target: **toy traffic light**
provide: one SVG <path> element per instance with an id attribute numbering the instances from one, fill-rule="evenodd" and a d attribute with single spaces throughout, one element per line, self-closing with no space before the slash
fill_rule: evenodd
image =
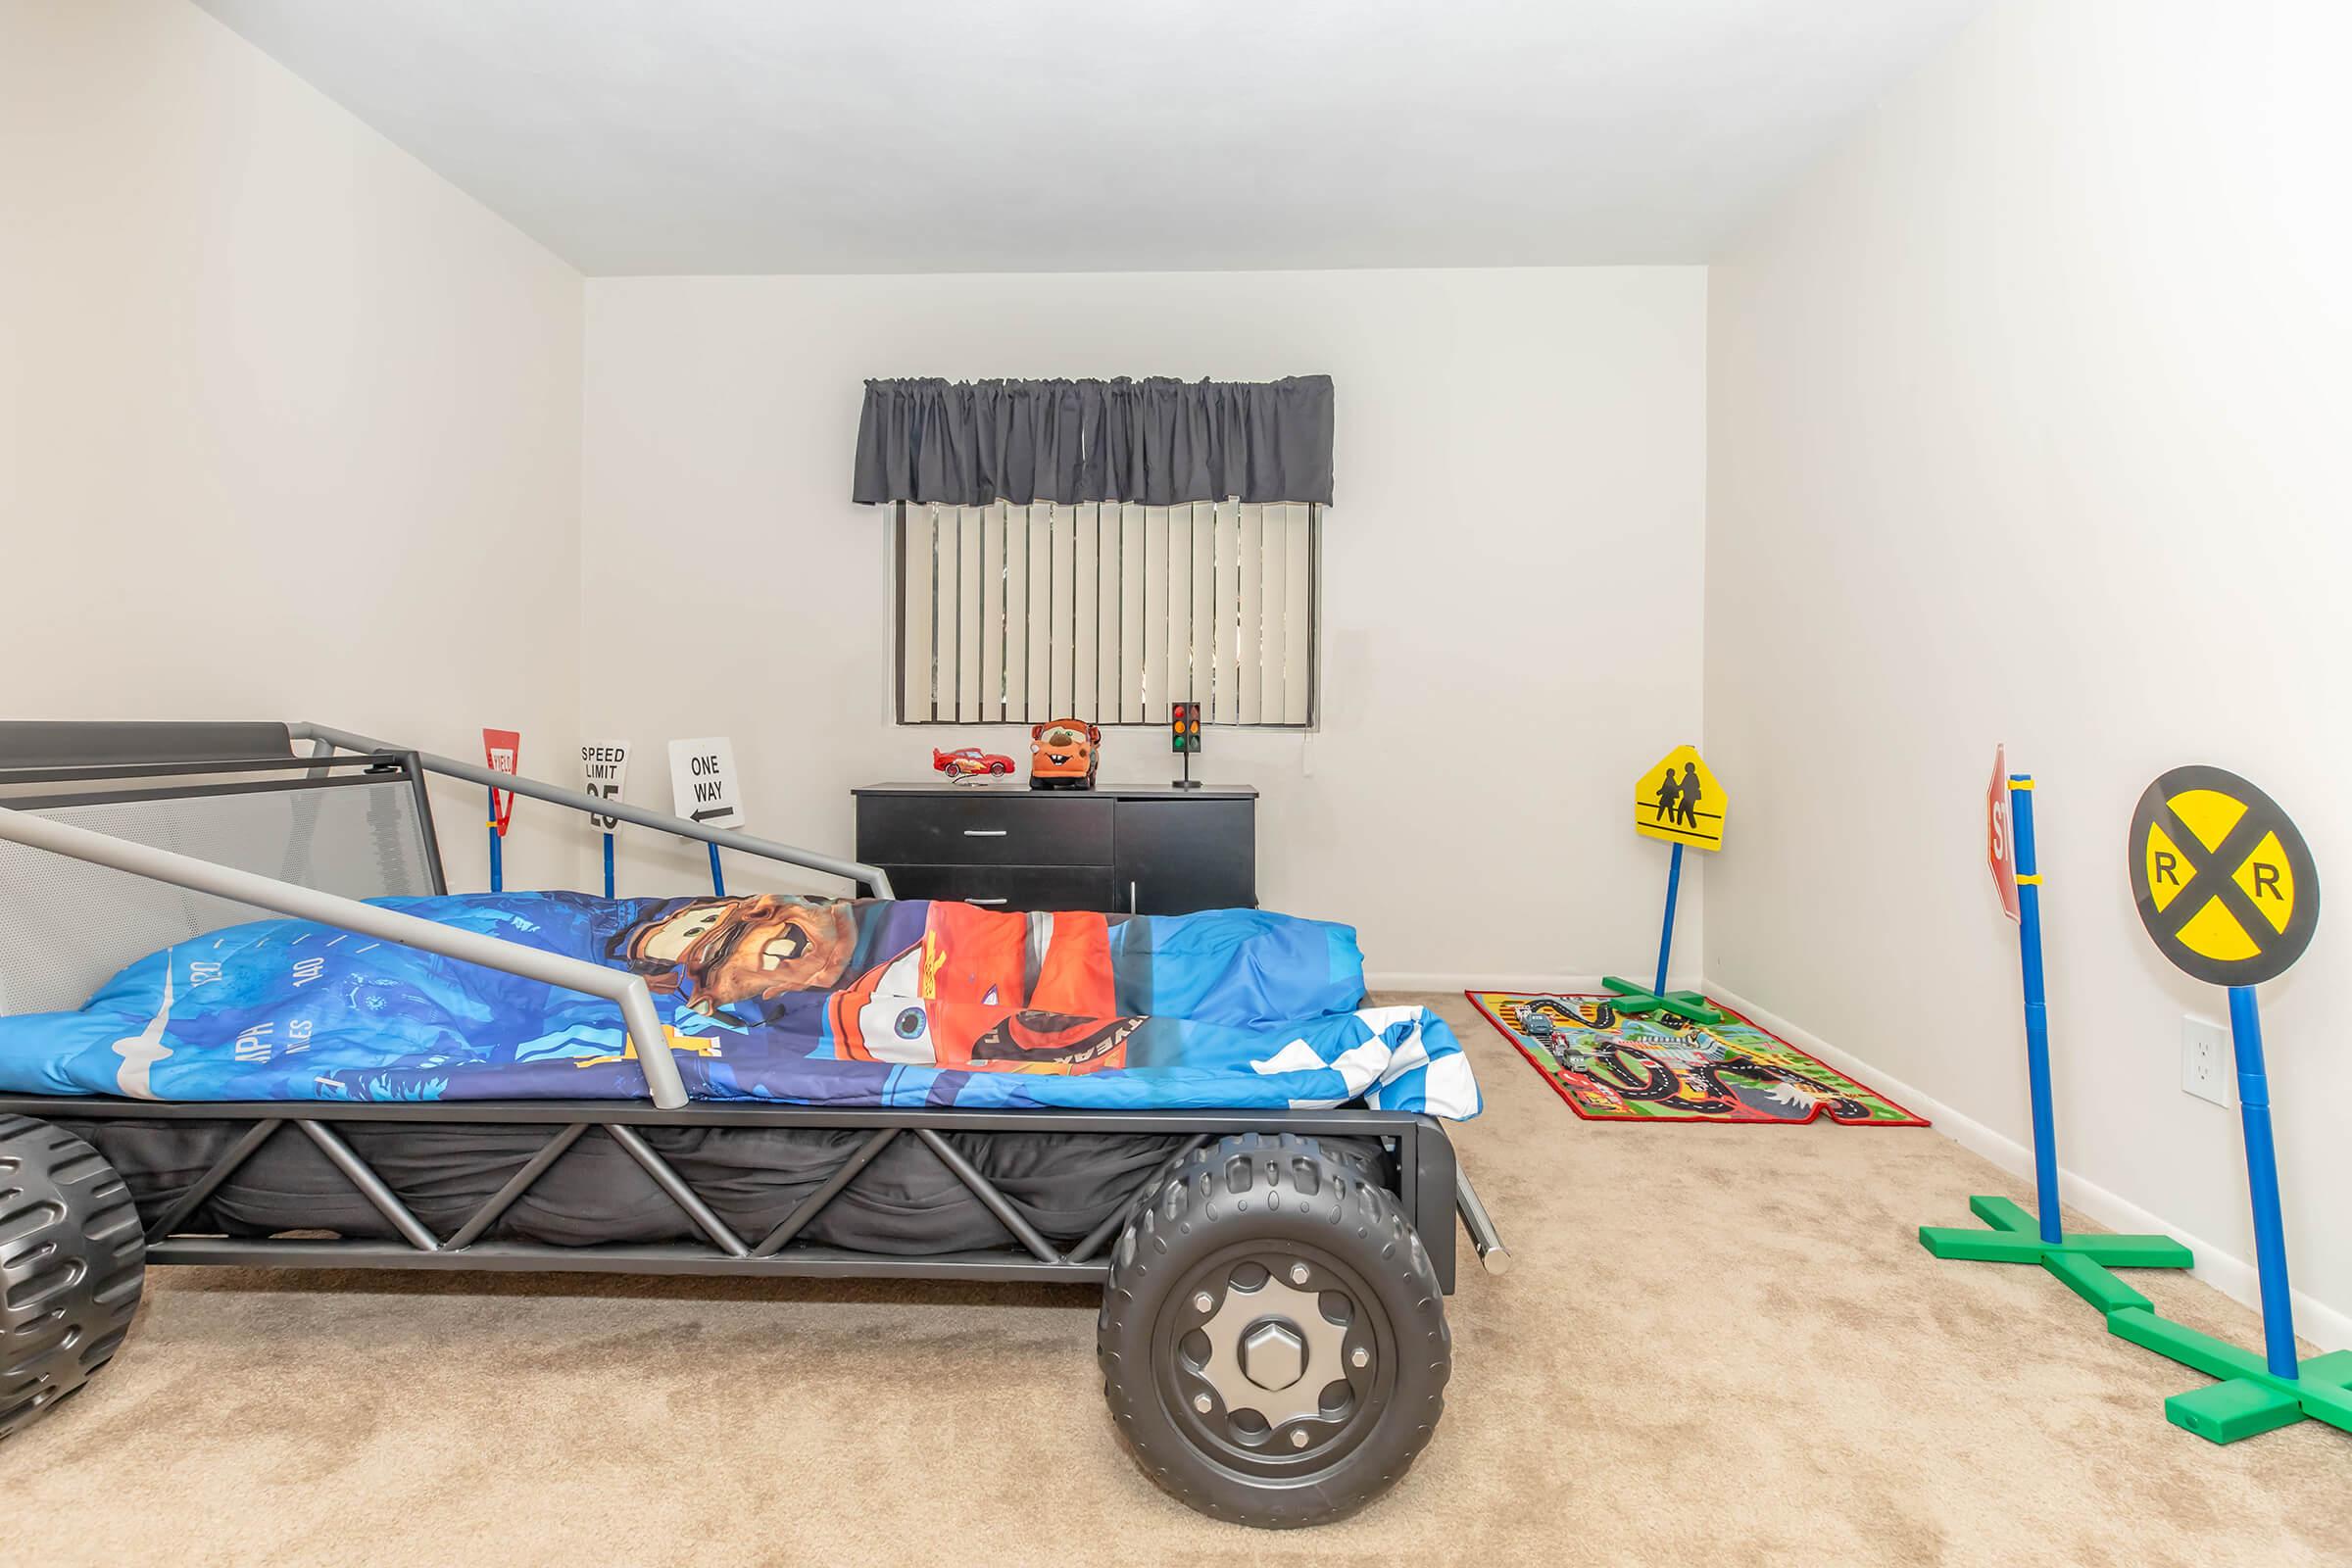
<path id="1" fill-rule="evenodd" d="M 1200 703 L 1194 702 L 1179 702 L 1171 704 L 1171 751 L 1184 757 L 1184 777 L 1171 783 L 1177 789 L 1192 789 L 1201 787 L 1190 777 L 1190 756 L 1201 750 Z"/>

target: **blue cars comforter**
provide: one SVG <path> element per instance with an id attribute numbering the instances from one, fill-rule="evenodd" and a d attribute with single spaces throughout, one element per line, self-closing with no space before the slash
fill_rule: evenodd
<path id="1" fill-rule="evenodd" d="M 1001 912 L 932 901 L 833 901 L 781 895 L 613 901 L 562 892 L 380 900 L 411 914 L 644 975 L 692 1098 L 842 1105 L 1128 1108 L 1319 1107 L 1359 1100 L 1378 1107 L 1466 1119 L 1481 1107 L 1469 1065 L 1448 1026 L 1420 1006 L 1362 1007 L 1363 970 L 1351 928 L 1248 909 L 1169 917 Z M 186 1101 L 642 1098 L 646 1086 L 615 1006 L 600 999 L 303 920 L 275 919 L 225 928 L 149 956 L 121 972 L 78 1011 L 0 1017 L 0 1090 Z"/>

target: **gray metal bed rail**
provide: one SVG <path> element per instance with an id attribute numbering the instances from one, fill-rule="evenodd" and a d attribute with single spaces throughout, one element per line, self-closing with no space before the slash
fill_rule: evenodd
<path id="1" fill-rule="evenodd" d="M 700 823 L 516 775 L 316 723 L 298 722 L 287 727 L 292 740 L 312 742 L 321 757 L 338 749 L 368 756 L 380 753 L 414 755 L 425 770 L 490 788 L 505 790 L 592 815 L 609 817 L 764 858 L 844 878 L 881 898 L 895 897 L 887 874 L 879 867 Z"/>
<path id="2" fill-rule="evenodd" d="M 618 1004 L 656 1105 L 673 1109 L 685 1106 L 688 1097 L 644 978 L 482 934 L 466 931 L 351 899 L 104 834 L 0 805 L 0 840 L 296 916 L 606 999 Z"/>

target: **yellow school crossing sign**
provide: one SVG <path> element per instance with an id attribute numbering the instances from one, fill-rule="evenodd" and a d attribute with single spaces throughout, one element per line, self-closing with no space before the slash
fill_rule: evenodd
<path id="1" fill-rule="evenodd" d="M 1727 794 L 1692 746 L 1678 747 L 1638 779 L 1635 803 L 1635 821 L 1638 833 L 1671 843 L 1687 844 L 1710 851 L 1721 849 L 1728 803 Z"/>
<path id="2" fill-rule="evenodd" d="M 2313 936 L 2319 908 L 2319 879 L 2307 844 L 2280 807 L 2250 782 L 2220 768 L 2192 764 L 2167 771 L 2146 789 L 2133 813 L 2130 834 L 2132 887 L 2140 917 L 2163 956 L 2193 978 L 2224 986 L 2250 986 L 2279 975 L 2299 957 Z"/>

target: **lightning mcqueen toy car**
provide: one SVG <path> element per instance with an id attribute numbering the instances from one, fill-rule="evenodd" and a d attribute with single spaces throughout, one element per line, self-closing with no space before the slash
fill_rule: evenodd
<path id="1" fill-rule="evenodd" d="M 1014 769 L 1013 760 L 1007 756 L 986 753 L 977 748 L 965 748 L 953 751 L 933 750 L 933 765 L 936 770 L 954 779 L 993 775 L 1010 775 Z"/>

